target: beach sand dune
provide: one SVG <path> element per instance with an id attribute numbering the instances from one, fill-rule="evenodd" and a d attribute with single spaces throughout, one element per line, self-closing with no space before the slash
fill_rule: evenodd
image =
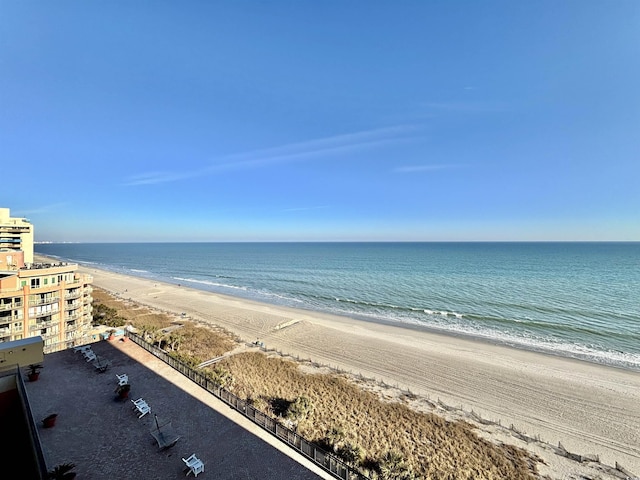
<path id="1" fill-rule="evenodd" d="M 407 328 L 270 305 L 201 291 L 186 287 L 81 267 L 83 272 L 93 275 L 95 285 L 124 298 L 179 315 L 184 312 L 190 319 L 219 325 L 249 342 L 261 340 L 268 348 L 382 382 L 468 412 L 472 410 L 481 417 L 541 439 L 546 447 L 522 443 L 546 459 L 552 478 L 562 478 L 567 467 L 579 472 L 580 465 L 569 466 L 548 447 L 561 443 L 568 451 L 582 455 L 597 454 L 602 464 L 613 465 L 617 462 L 636 475 L 640 475 L 640 373 L 559 357 L 514 349 L 485 342 L 436 334 L 415 328 Z M 505 434 L 503 430 L 496 429 L 495 438 Z"/>

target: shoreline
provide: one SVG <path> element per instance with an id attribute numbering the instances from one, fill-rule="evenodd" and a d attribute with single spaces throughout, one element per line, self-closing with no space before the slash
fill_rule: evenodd
<path id="1" fill-rule="evenodd" d="M 531 437 L 539 436 L 544 443 L 555 446 L 560 442 L 571 453 L 599 455 L 601 463 L 613 466 L 617 462 L 636 475 L 640 470 L 640 375 L 634 371 L 538 352 L 523 350 L 479 340 L 435 333 L 421 328 L 409 328 L 282 306 L 277 306 L 164 282 L 79 265 L 79 271 L 93 275 L 95 286 L 116 294 L 120 298 L 202 322 L 222 327 L 246 341 L 259 340 L 282 353 L 378 381 L 478 415 L 485 419 L 513 428 Z M 557 456 L 541 449 L 534 449 L 545 461 L 553 476 L 558 475 Z M 508 439 L 505 443 L 517 443 Z"/>
<path id="2" fill-rule="evenodd" d="M 312 315 L 324 315 L 349 318 L 371 324 L 382 324 L 394 327 L 422 331 L 430 334 L 456 338 L 540 354 L 639 373 L 640 367 L 637 352 L 600 348 L 586 351 L 579 348 L 582 344 L 563 343 L 557 344 L 552 341 L 537 340 L 528 342 L 527 337 L 511 336 L 500 331 L 468 331 L 444 328 L 423 323 L 417 319 L 406 321 L 348 311 L 334 311 L 330 308 L 318 309 L 312 305 L 297 305 L 290 302 L 280 301 L 253 295 L 242 289 L 237 292 L 229 292 L 214 288 L 203 288 L 200 281 L 188 278 L 172 277 L 164 277 L 145 270 L 123 267 L 119 269 L 112 266 L 106 268 L 99 263 L 88 262 L 82 263 L 56 256 L 55 260 L 72 262 L 87 269 L 94 268 L 120 275 L 129 276 L 186 288 L 191 288 L 223 297 L 238 299 L 248 302 L 271 305 L 276 308 L 299 310 L 307 312 Z M 49 258 L 42 254 L 36 254 L 42 257 Z"/>

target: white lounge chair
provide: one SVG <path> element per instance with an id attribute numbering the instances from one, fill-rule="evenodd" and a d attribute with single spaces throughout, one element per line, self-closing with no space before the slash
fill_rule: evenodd
<path id="1" fill-rule="evenodd" d="M 124 385 L 128 383 L 128 375 L 126 374 L 116 374 L 116 376 L 118 379 L 119 386 L 120 385 Z"/>
<path id="2" fill-rule="evenodd" d="M 195 454 L 193 454 L 186 459 L 182 458 L 183 461 L 187 467 L 187 475 L 192 472 L 196 478 L 199 473 L 204 472 L 204 464 L 201 460 L 197 458 Z"/>
<path id="3" fill-rule="evenodd" d="M 137 418 L 141 418 L 145 415 L 151 412 L 151 409 L 149 405 L 145 402 L 146 403 L 136 404 L 136 408 L 140 414 Z"/>
<path id="4" fill-rule="evenodd" d="M 97 357 L 93 351 L 88 351 L 90 352 L 85 352 L 85 358 L 87 362 L 89 362 L 95 360 L 96 360 Z"/>
<path id="5" fill-rule="evenodd" d="M 141 398 L 140 398 L 136 400 L 131 400 L 134 406 L 134 410 L 137 410 L 140 414 L 138 418 L 142 418 L 142 416 L 146 415 L 146 414 L 151 412 L 151 409 L 147 402 Z"/>

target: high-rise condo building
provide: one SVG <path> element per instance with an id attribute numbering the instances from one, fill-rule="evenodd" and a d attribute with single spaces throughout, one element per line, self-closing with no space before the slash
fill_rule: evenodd
<path id="1" fill-rule="evenodd" d="M 24 262 L 27 264 L 33 263 L 33 255 L 34 233 L 33 226 L 29 221 L 24 218 L 11 218 L 9 208 L 0 208 L 0 251 L 12 251 L 16 252 L 21 251 L 24 253 Z"/>
<path id="2" fill-rule="evenodd" d="M 70 347 L 80 343 L 85 343 L 92 325 L 92 276 L 78 273 L 76 264 L 58 263 L 33 263 L 33 226 L 24 219 L 10 219 L 8 209 L 0 207 L 0 342 L 15 340 L 38 336 L 43 338 L 45 352 L 50 352 Z"/>

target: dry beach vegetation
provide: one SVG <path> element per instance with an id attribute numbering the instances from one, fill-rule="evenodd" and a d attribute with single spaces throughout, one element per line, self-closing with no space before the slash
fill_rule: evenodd
<path id="1" fill-rule="evenodd" d="M 96 320 L 113 326 L 130 324 L 148 339 L 194 367 L 205 360 L 225 356 L 214 364 L 203 368 L 233 393 L 252 402 L 255 407 L 275 417 L 304 436 L 329 450 L 373 477 L 385 478 L 464 479 L 539 479 L 536 466 L 541 459 L 519 447 L 489 440 L 477 434 L 473 425 L 463 420 L 448 420 L 437 414 L 419 411 L 410 407 L 409 400 L 416 399 L 413 394 L 387 396 L 363 387 L 356 377 L 272 353 L 266 353 L 245 345 L 225 330 L 154 310 L 112 295 L 96 287 L 94 292 Z"/>

